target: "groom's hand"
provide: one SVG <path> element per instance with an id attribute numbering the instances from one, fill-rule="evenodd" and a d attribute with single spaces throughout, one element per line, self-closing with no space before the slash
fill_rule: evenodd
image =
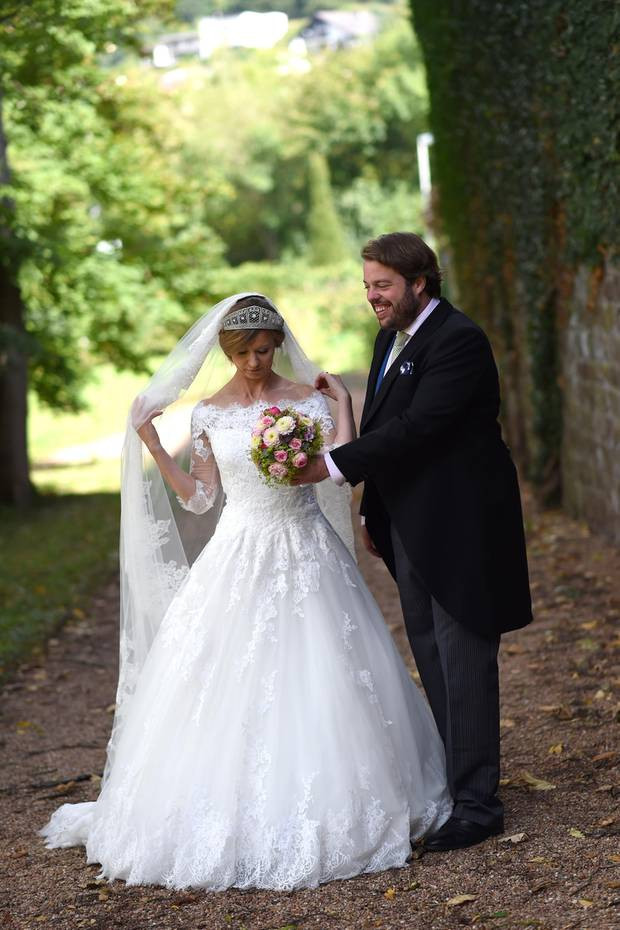
<path id="1" fill-rule="evenodd" d="M 305 467 L 299 471 L 298 475 L 290 482 L 294 485 L 314 484 L 322 481 L 330 475 L 323 455 L 317 455 L 311 459 Z"/>
<path id="2" fill-rule="evenodd" d="M 381 554 L 376 548 L 368 531 L 365 524 L 361 528 L 361 536 L 363 544 L 367 551 L 372 555 L 378 558 L 381 558 Z"/>

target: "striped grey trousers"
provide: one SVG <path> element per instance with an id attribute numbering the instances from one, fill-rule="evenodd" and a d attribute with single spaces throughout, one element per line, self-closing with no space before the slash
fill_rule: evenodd
<path id="1" fill-rule="evenodd" d="M 503 805 L 497 796 L 500 766 L 498 655 L 499 637 L 488 639 L 460 625 L 433 598 L 418 578 L 404 550 L 400 538 L 392 525 L 392 537 L 398 586 L 407 634 L 423 686 L 445 747 L 448 784 L 455 803 L 454 816 L 503 830 Z"/>

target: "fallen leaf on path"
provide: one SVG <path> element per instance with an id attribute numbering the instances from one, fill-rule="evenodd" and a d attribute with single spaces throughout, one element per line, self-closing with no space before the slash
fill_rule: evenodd
<path id="1" fill-rule="evenodd" d="M 519 644 L 515 643 L 511 643 L 503 646 L 503 652 L 510 654 L 510 655 L 515 654 L 522 654 L 526 652 L 525 648 Z"/>
<path id="2" fill-rule="evenodd" d="M 53 790 L 56 795 L 62 795 L 70 793 L 76 786 L 76 781 L 70 779 L 70 781 L 54 786 Z"/>
<path id="3" fill-rule="evenodd" d="M 500 721 L 500 727 L 507 728 L 512 728 L 515 726 L 515 722 L 513 719 L 509 718 L 501 718 Z"/>
<path id="4" fill-rule="evenodd" d="M 617 756 L 617 751 L 607 751 L 598 754 L 591 758 L 593 762 L 605 761 L 613 759 Z"/>
<path id="5" fill-rule="evenodd" d="M 384 897 L 388 900 L 392 900 L 395 897 L 396 891 L 395 887 L 389 887 L 384 893 Z"/>
<path id="6" fill-rule="evenodd" d="M 569 720 L 573 718 L 573 712 L 571 707 L 567 705 L 540 705 L 539 709 L 547 713 L 552 713 L 562 720 Z"/>
<path id="7" fill-rule="evenodd" d="M 563 743 L 559 742 L 561 743 L 553 744 L 548 748 L 548 753 L 558 755 L 562 753 L 564 748 Z"/>
<path id="8" fill-rule="evenodd" d="M 553 881 L 548 879 L 544 879 L 536 883 L 530 890 L 531 894 L 537 894 L 551 886 L 557 884 Z"/>
<path id="9" fill-rule="evenodd" d="M 524 769 L 520 774 L 520 776 L 525 783 L 534 790 L 546 791 L 555 789 L 556 785 L 535 776 L 530 772 Z"/>
<path id="10" fill-rule="evenodd" d="M 21 858 L 29 855 L 29 850 L 25 847 L 18 847 L 10 854 L 10 858 L 14 859 Z"/>
<path id="11" fill-rule="evenodd" d="M 19 735 L 23 735 L 29 732 L 34 732 L 40 735 L 44 732 L 43 728 L 38 723 L 28 720 L 19 720 L 16 724 L 16 730 Z"/>
<path id="12" fill-rule="evenodd" d="M 614 862 L 615 863 L 620 863 L 620 855 L 616 854 L 613 854 L 608 857 L 610 861 Z"/>
<path id="13" fill-rule="evenodd" d="M 583 832 L 576 828 L 570 828 L 569 833 L 572 837 L 579 838 L 585 838 L 585 834 Z"/>
<path id="14" fill-rule="evenodd" d="M 470 901 L 476 900 L 476 895 L 468 894 L 461 894 L 451 898 L 446 901 L 447 905 L 453 907 L 462 905 Z"/>
<path id="15" fill-rule="evenodd" d="M 594 902 L 590 899 L 589 899 L 581 898 L 583 899 L 579 899 L 579 903 L 581 906 L 585 908 L 589 908 L 593 906 Z"/>
<path id="16" fill-rule="evenodd" d="M 517 844 L 523 842 L 527 838 L 527 834 L 525 832 L 521 832 L 508 836 L 499 838 L 499 843 L 508 843 Z"/>

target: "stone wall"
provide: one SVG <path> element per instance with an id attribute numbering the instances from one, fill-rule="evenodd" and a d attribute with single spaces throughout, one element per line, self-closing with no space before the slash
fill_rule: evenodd
<path id="1" fill-rule="evenodd" d="M 620 543 L 620 267 L 608 264 L 601 273 L 594 274 L 583 268 L 577 276 L 572 300 L 562 330 L 561 358 L 563 398 L 563 432 L 561 462 L 564 506 L 574 515 L 584 520 L 597 531 Z"/>

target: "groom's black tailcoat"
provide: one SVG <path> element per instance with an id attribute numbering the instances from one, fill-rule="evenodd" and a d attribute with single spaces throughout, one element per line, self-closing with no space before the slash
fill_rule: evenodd
<path id="1" fill-rule="evenodd" d="M 521 504 L 516 471 L 497 420 L 500 402 L 498 375 L 488 338 L 474 322 L 442 298 L 387 372 L 375 396 L 377 378 L 393 334 L 380 330 L 376 339 L 359 438 L 330 452 L 334 462 L 351 484 L 365 483 L 361 508 L 371 537 L 393 575 L 394 569 L 390 524 L 395 526 L 410 563 L 431 595 L 458 622 L 486 637 L 525 626 L 532 618 Z"/>

